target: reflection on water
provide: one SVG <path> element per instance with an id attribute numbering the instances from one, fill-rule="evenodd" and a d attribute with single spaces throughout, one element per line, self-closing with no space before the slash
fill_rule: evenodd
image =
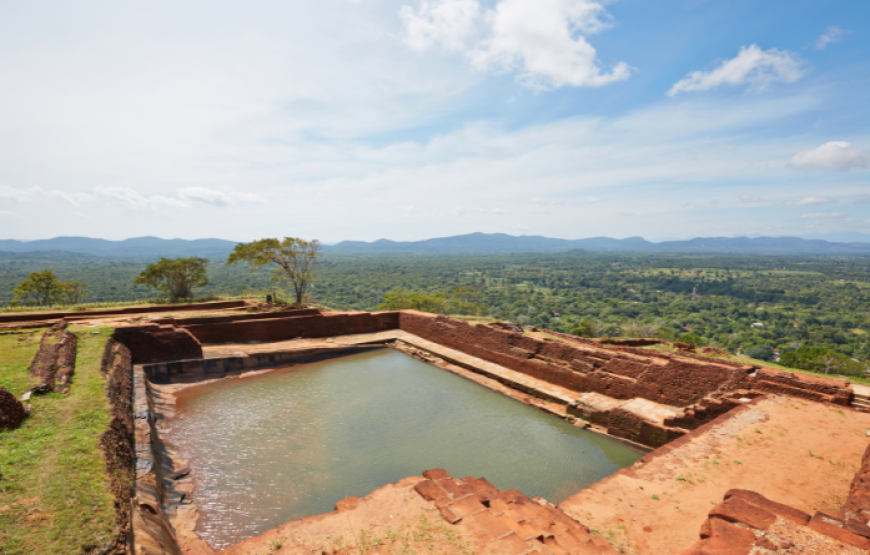
<path id="1" fill-rule="evenodd" d="M 290 520 L 331 510 L 337 501 L 352 495 L 361 497 L 382 486 L 431 468 L 444 468 L 456 477 L 482 476 L 501 489 L 517 488 L 530 497 L 538 495 L 557 503 L 594 482 L 639 459 L 641 454 L 490 390 L 398 352 L 386 349 L 276 371 L 251 378 L 229 380 L 188 389 L 178 399 L 178 414 L 172 421 L 171 441 L 190 462 L 199 488 L 193 496 L 201 512 L 198 532 L 213 548 L 224 548 Z"/>

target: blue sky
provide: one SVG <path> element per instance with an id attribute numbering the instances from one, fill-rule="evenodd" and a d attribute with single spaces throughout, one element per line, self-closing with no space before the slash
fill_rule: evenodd
<path id="1" fill-rule="evenodd" d="M 47 2 L 31 0 L 0 3 L 0 238 L 35 239 L 71 234 L 116 239 L 145 235 L 249 240 L 267 236 L 297 236 L 325 240 L 420 239 L 478 231 L 574 238 L 642 236 L 652 240 L 701 236 L 870 234 L 870 6 L 867 2 L 749 1 L 433 0 L 320 0 L 316 2 Z"/>

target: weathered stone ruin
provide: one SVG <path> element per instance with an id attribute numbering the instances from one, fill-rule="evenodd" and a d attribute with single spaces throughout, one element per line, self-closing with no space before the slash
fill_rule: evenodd
<path id="1" fill-rule="evenodd" d="M 161 420 L 172 414 L 174 400 L 159 387 L 224 377 L 389 346 L 599 433 L 622 439 L 649 452 L 641 461 L 601 482 L 632 475 L 640 468 L 681 449 L 773 394 L 834 407 L 850 407 L 854 394 L 849 382 L 730 362 L 697 354 L 690 350 L 659 350 L 642 348 L 662 343 L 655 339 L 586 339 L 549 331 L 544 336 L 510 324 L 477 324 L 421 312 L 332 312 L 310 309 L 248 313 L 235 304 L 219 316 L 203 318 L 164 318 L 145 324 L 117 327 L 103 354 L 102 369 L 107 381 L 113 420 L 101 440 L 117 502 L 117 539 L 108 552 L 120 554 L 133 547 L 136 554 L 214 553 L 194 532 L 197 510 L 190 497 L 196 487 L 186 461 L 178 460 L 161 438 Z M 455 479 L 444 471 L 433 470 L 390 487 L 411 490 L 451 528 L 471 539 L 480 552 L 491 555 L 538 554 L 612 555 L 619 552 L 612 542 L 585 526 L 576 500 L 557 506 L 539 498 L 529 499 L 519 491 L 500 491 L 482 478 Z M 748 490 L 730 490 L 710 512 L 695 546 L 678 545 L 670 552 L 697 555 L 787 552 L 813 541 L 819 553 L 870 552 L 870 451 L 868 447 L 841 511 L 810 515 Z M 75 337 L 61 324 L 47 331 L 31 368 L 46 390 L 66 388 L 75 365 Z M 0 389 L 0 427 L 13 425 L 24 416 L 19 401 Z M 335 512 L 286 524 L 287 531 L 365 505 L 367 498 L 339 501 Z M 272 532 L 225 550 L 225 554 L 244 553 L 279 536 Z"/>

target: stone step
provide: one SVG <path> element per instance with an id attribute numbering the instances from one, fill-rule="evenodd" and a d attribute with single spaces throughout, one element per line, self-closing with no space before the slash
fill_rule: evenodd
<path id="1" fill-rule="evenodd" d="M 443 470 L 435 469 L 423 473 L 426 480 L 413 487 L 418 494 L 435 505 L 449 524 L 466 527 L 485 546 L 484 555 L 619 555 L 614 546 L 599 536 L 593 535 L 585 526 L 568 516 L 558 507 L 539 497 L 532 499 L 515 490 L 500 491 L 484 479 L 473 478 L 455 479 Z"/>

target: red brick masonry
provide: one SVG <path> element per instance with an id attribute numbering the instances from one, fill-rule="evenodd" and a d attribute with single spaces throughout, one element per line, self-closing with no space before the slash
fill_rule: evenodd
<path id="1" fill-rule="evenodd" d="M 619 400 L 639 398 L 685 409 L 662 422 L 651 422 L 621 408 L 590 413 L 584 409 L 573 413 L 607 428 L 610 433 L 656 447 L 662 445 L 736 407 L 742 398 L 768 393 L 786 394 L 814 401 L 848 405 L 853 394 L 848 381 L 823 378 L 705 358 L 699 355 L 686 356 L 627 346 L 606 347 L 592 340 L 562 341 L 536 338 L 502 325 L 477 325 L 454 319 L 415 311 L 342 313 L 301 310 L 281 313 L 242 314 L 216 318 L 171 320 L 174 325 L 148 325 L 117 329 L 113 338 L 129 346 L 135 364 L 202 358 L 201 344 L 266 342 L 378 332 L 399 329 L 537 379 L 578 392 L 594 392 Z"/>
<path id="2" fill-rule="evenodd" d="M 724 501 L 712 509 L 700 532 L 701 540 L 680 555 L 748 555 L 755 547 L 763 549 L 760 553 L 782 550 L 789 553 L 800 553 L 812 548 L 811 553 L 843 553 L 850 547 L 866 551 L 870 550 L 870 529 L 863 525 L 850 527 L 848 523 L 837 517 L 820 512 L 812 516 L 796 509 L 770 500 L 758 493 L 746 490 L 732 489 L 725 493 Z M 820 547 L 810 534 L 799 533 L 803 526 L 828 538 L 823 540 L 824 546 Z M 773 528 L 777 520 L 786 521 L 786 530 Z"/>
<path id="3" fill-rule="evenodd" d="M 469 477 L 462 479 L 456 479 L 442 469 L 431 469 L 422 474 L 427 479 L 415 485 L 414 490 L 427 501 L 432 502 L 446 522 L 453 524 L 463 523 L 470 529 L 479 543 L 484 545 L 484 555 L 548 555 L 559 554 L 582 555 L 617 555 L 618 551 L 607 541 L 564 513 L 561 509 L 539 497 L 530 499 L 517 490 L 500 491 L 484 478 Z"/>

